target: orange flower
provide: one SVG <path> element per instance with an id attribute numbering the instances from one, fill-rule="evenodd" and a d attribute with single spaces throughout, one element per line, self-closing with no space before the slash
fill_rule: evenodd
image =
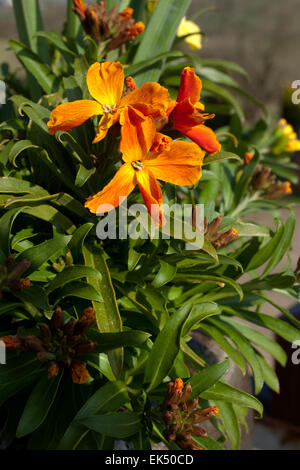
<path id="1" fill-rule="evenodd" d="M 84 0 L 73 0 L 74 8 L 74 10 L 84 17 L 86 12 L 87 8 L 83 1 Z"/>
<path id="2" fill-rule="evenodd" d="M 220 151 L 221 146 L 213 130 L 204 125 L 205 121 L 214 117 L 214 114 L 199 113 L 199 111 L 204 111 L 204 105 L 199 102 L 202 85 L 200 78 L 196 75 L 193 68 L 187 67 L 183 69 L 181 76 L 181 81 L 177 101 L 171 101 L 168 110 L 170 121 L 173 125 L 173 127 L 195 142 L 208 153 L 212 154 Z"/>
<path id="3" fill-rule="evenodd" d="M 87 200 L 86 205 L 92 213 L 107 212 L 118 206 L 134 189 L 138 185 L 148 210 L 152 217 L 156 226 L 163 224 L 163 197 L 157 179 L 179 185 L 194 185 L 201 176 L 201 168 L 204 154 L 198 146 L 192 143 L 177 141 L 169 143 L 169 147 L 158 152 L 149 152 L 155 140 L 156 129 L 153 119 L 145 116 L 136 109 L 129 107 L 123 111 L 121 120 L 122 128 L 121 150 L 124 163 L 107 186 L 101 191 Z"/>
<path id="4" fill-rule="evenodd" d="M 142 33 L 145 29 L 145 24 L 142 22 L 140 21 L 136 23 L 131 27 L 130 28 L 128 36 L 128 40 L 132 40 L 133 39 Z"/>
<path id="5" fill-rule="evenodd" d="M 254 156 L 255 155 L 251 152 L 246 152 L 244 155 L 244 160 L 246 165 L 248 165 L 253 158 Z"/>
<path id="6" fill-rule="evenodd" d="M 132 16 L 134 12 L 135 11 L 131 8 L 125 8 L 120 14 L 124 21 L 132 17 Z"/>
<path id="7" fill-rule="evenodd" d="M 80 125 L 88 119 L 97 115 L 102 115 L 98 128 L 94 143 L 101 141 L 106 135 L 111 126 L 119 122 L 121 123 L 125 120 L 123 116 L 129 106 L 138 110 L 146 116 L 159 117 L 165 115 L 168 107 L 169 95 L 167 90 L 157 83 L 153 82 L 148 82 L 124 96 L 124 73 L 123 66 L 118 62 L 108 62 L 100 63 L 96 62 L 89 69 L 87 73 L 87 83 L 89 91 L 92 96 L 96 101 L 88 100 L 82 100 L 61 104 L 51 112 L 48 128 L 50 133 L 54 134 L 59 130 L 68 131 Z"/>
<path id="8" fill-rule="evenodd" d="M 174 391 L 181 391 L 183 388 L 184 387 L 183 382 L 181 378 L 177 378 L 174 383 L 173 388 Z"/>

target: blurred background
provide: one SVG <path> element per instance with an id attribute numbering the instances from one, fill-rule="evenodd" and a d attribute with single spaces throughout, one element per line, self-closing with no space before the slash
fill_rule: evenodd
<path id="1" fill-rule="evenodd" d="M 225 59 L 235 62 L 244 67 L 249 75 L 249 79 L 240 79 L 241 87 L 266 106 L 275 122 L 281 117 L 289 118 L 290 97 L 287 92 L 293 81 L 300 80 L 300 62 L 299 58 L 300 40 L 300 0 L 207 0 L 194 0 L 190 9 L 186 16 L 199 24 L 202 32 L 202 49 L 198 52 L 201 57 Z M 277 399 L 266 388 L 260 397 L 266 407 L 266 414 L 262 424 L 256 421 L 253 437 L 253 448 L 268 449 L 300 449 L 300 407 L 298 399 L 300 391 L 300 369 L 289 360 L 287 370 L 278 370 L 281 381 L 281 395 Z M 18 38 L 10 0 L 0 0 L 0 63 L 7 62 L 13 71 L 18 66 L 18 62 L 8 48 L 8 38 Z M 66 0 L 40 0 L 46 29 L 60 31 L 63 26 L 66 8 Z M 296 234 L 291 253 L 292 265 L 295 266 L 300 253 L 300 210 L 298 205 Z M 275 293 L 273 301 L 278 301 L 284 308 L 294 309 L 295 315 L 299 311 L 293 300 Z M 248 117 L 252 122 L 259 118 L 259 109 L 247 103 Z M 300 121 L 290 122 L 300 134 Z M 265 213 L 256 215 L 257 222 L 264 222 Z M 271 308 L 269 313 L 279 316 L 278 310 Z M 291 356 L 290 346 L 286 353 Z M 281 217 L 285 218 L 287 214 L 283 213 Z"/>
<path id="2" fill-rule="evenodd" d="M 278 113 L 281 105 L 284 89 L 290 85 L 293 81 L 300 78 L 300 62 L 297 58 L 300 42 L 300 7 L 299 0 L 231 0 L 194 0 L 186 17 L 190 18 L 197 12 L 202 11 L 200 16 L 195 20 L 200 26 L 203 33 L 202 44 L 202 50 L 198 53 L 203 57 L 210 57 L 235 61 L 244 67 L 249 72 L 249 82 L 245 81 L 243 85 L 251 94 Z M 17 38 L 16 28 L 11 8 L 11 0 L 0 0 L 0 59 L 15 63 L 13 56 L 7 49 L 7 38 Z M 43 16 L 47 29 L 60 30 L 64 23 L 66 0 L 40 0 L 43 11 Z M 89 0 L 87 3 L 94 3 Z"/>

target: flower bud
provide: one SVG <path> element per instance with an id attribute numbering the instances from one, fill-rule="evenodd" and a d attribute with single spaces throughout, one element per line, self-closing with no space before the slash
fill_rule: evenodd
<path id="1" fill-rule="evenodd" d="M 96 349 L 98 345 L 99 344 L 90 340 L 88 340 L 86 341 L 81 343 L 74 347 L 74 350 L 76 355 L 80 355 L 87 354 L 91 352 L 95 349 Z"/>
<path id="2" fill-rule="evenodd" d="M 37 353 L 37 358 L 40 362 L 44 363 L 48 363 L 49 361 L 53 361 L 54 358 L 55 360 L 55 355 L 49 352 L 45 351 L 42 351 Z"/>
<path id="3" fill-rule="evenodd" d="M 37 336 L 31 335 L 29 336 L 21 337 L 22 344 L 22 348 L 27 351 L 30 352 L 40 352 L 44 351 L 43 345 L 41 341 Z"/>
<path id="4" fill-rule="evenodd" d="M 217 414 L 218 414 L 220 410 L 216 407 L 212 407 L 204 409 L 196 410 L 190 415 L 193 423 L 200 423 L 205 421 L 213 417 Z"/>
<path id="5" fill-rule="evenodd" d="M 223 216 L 219 216 L 213 220 L 208 226 L 206 233 L 206 238 L 209 240 L 214 240 L 217 236 L 223 220 Z"/>
<path id="6" fill-rule="evenodd" d="M 47 364 L 48 378 L 49 379 L 58 375 L 59 371 L 59 365 L 54 361 L 52 361 Z"/>
<path id="7" fill-rule="evenodd" d="M 17 336 L 4 336 L 6 337 L 1 337 L 0 340 L 4 342 L 6 349 L 14 351 L 14 350 L 18 350 L 22 349 L 22 343 L 21 339 Z"/>
<path id="8" fill-rule="evenodd" d="M 59 330 L 62 330 L 64 326 L 64 316 L 61 307 L 57 306 L 53 315 L 52 316 L 50 323 L 51 327 L 52 330 L 56 332 Z"/>
<path id="9" fill-rule="evenodd" d="M 70 319 L 64 326 L 63 330 L 64 334 L 68 336 L 72 336 L 73 335 L 76 322 L 76 320 L 74 318 L 70 318 Z"/>
<path id="10" fill-rule="evenodd" d="M 42 338 L 47 342 L 51 341 L 52 335 L 51 331 L 48 325 L 44 323 L 40 323 L 38 324 Z"/>
<path id="11" fill-rule="evenodd" d="M 77 384 L 85 384 L 89 379 L 89 373 L 86 368 L 86 364 L 78 361 L 73 361 L 71 367 L 71 374 L 73 382 Z"/>

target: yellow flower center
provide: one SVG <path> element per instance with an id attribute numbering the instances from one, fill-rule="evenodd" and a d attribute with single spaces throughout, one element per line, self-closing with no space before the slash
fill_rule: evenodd
<path id="1" fill-rule="evenodd" d="M 135 161 L 134 160 L 131 164 L 134 169 L 138 171 L 140 171 L 144 169 L 144 164 L 139 160 Z"/>

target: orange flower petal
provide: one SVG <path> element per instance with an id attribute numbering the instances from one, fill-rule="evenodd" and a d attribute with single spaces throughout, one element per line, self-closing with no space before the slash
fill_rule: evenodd
<path id="1" fill-rule="evenodd" d="M 157 132 L 155 135 L 153 144 L 151 148 L 151 152 L 154 152 L 159 153 L 163 151 L 167 151 L 170 150 L 171 143 L 173 142 L 171 137 L 165 135 L 161 133 Z"/>
<path id="2" fill-rule="evenodd" d="M 94 137 L 93 143 L 96 143 L 100 141 L 105 138 L 110 128 L 118 121 L 119 117 L 119 113 L 114 113 L 116 114 L 105 114 L 101 119 L 98 125 L 98 126 L 95 138 Z"/>
<path id="3" fill-rule="evenodd" d="M 87 200 L 85 206 L 93 213 L 101 213 L 108 212 L 114 208 L 119 206 L 123 201 L 133 190 L 137 182 L 136 179 L 136 173 L 130 163 L 123 164 L 113 178 L 101 191 Z"/>
<path id="4" fill-rule="evenodd" d="M 121 102 L 121 106 L 124 107 L 130 105 L 142 112 L 145 116 L 160 117 L 165 115 L 168 107 L 169 101 L 169 94 L 167 89 L 155 82 L 148 82 L 132 91 L 132 92 L 123 97 Z"/>
<path id="5" fill-rule="evenodd" d="M 152 172 L 157 179 L 179 185 L 192 185 L 196 183 L 201 176 L 201 169 L 204 156 L 204 152 L 195 144 L 182 141 L 175 141 L 170 145 L 170 150 L 162 152 L 158 154 L 152 153 L 144 162 L 144 166 Z"/>
<path id="6" fill-rule="evenodd" d="M 124 73 L 123 66 L 118 62 L 106 62 L 102 63 L 96 62 L 89 69 L 87 73 L 87 83 L 90 95 L 102 105 L 112 106 L 121 104 L 120 103 L 124 87 Z"/>
<path id="7" fill-rule="evenodd" d="M 211 154 L 215 153 L 221 150 L 221 145 L 218 140 L 218 139 L 213 130 L 208 127 L 204 125 L 199 125 L 194 127 L 184 129 L 180 129 L 180 133 L 181 132 L 196 143 L 203 149 L 208 153 Z"/>
<path id="8" fill-rule="evenodd" d="M 88 119 L 93 116 L 98 115 L 103 113 L 102 108 L 97 102 L 90 100 L 79 100 L 73 102 L 61 104 L 52 111 L 50 115 L 50 119 L 47 124 L 50 133 L 55 134 L 59 130 L 64 131 L 68 131 L 80 125 Z"/>
<path id="9" fill-rule="evenodd" d="M 153 119 L 150 117 L 146 117 L 136 109 L 129 106 L 122 111 L 120 118 L 120 123 L 122 126 L 121 133 L 122 139 L 121 137 L 120 149 L 123 155 L 122 159 L 126 162 L 130 162 L 144 159 L 148 153 L 152 145 L 156 131 L 155 125 Z"/>
<path id="10" fill-rule="evenodd" d="M 161 188 L 157 182 L 155 177 L 152 172 L 148 169 L 144 169 L 136 172 L 136 178 L 143 198 L 146 206 L 154 222 L 155 227 L 165 224 L 165 220 L 163 214 L 163 198 Z"/>
<path id="11" fill-rule="evenodd" d="M 200 95 L 202 87 L 202 83 L 200 78 L 195 74 L 194 69 L 190 67 L 183 68 L 181 75 L 181 79 L 180 86 L 178 94 L 177 101 L 180 102 L 186 98 L 190 98 L 192 104 L 196 104 L 200 99 Z"/>
<path id="12" fill-rule="evenodd" d="M 191 102 L 189 98 L 187 98 L 182 101 L 178 103 L 170 115 L 170 119 L 176 129 L 180 130 L 180 127 L 192 127 L 203 123 L 209 116 L 198 113 L 194 106 Z M 213 117 L 213 115 L 210 116 Z"/>

